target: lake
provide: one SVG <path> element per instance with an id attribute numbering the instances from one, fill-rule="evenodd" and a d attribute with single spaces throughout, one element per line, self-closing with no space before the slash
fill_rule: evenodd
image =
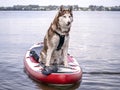
<path id="1" fill-rule="evenodd" d="M 79 63 L 82 68 L 83 72 L 82 82 L 70 87 L 55 87 L 39 83 L 35 81 L 28 77 L 24 71 L 23 59 L 26 52 L 34 43 L 42 42 L 48 28 L 53 19 L 57 12 L 58 11 L 0 11 L 0 90 L 119 90 L 120 88 L 120 12 L 110 12 L 100 11 L 102 12 L 94 11 L 75 11 L 73 12 L 74 18 L 70 34 L 69 51 L 69 53 L 77 59 Z"/>

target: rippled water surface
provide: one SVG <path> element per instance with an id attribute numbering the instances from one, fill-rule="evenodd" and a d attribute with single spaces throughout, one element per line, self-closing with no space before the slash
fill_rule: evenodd
<path id="1" fill-rule="evenodd" d="M 24 71 L 23 59 L 26 52 L 29 48 L 29 47 L 35 43 L 40 42 L 42 41 L 47 30 L 55 15 L 56 15 L 56 11 L 0 11 L 0 90 L 120 90 L 120 12 L 73 12 L 74 14 L 74 22 L 73 22 L 70 34 L 70 38 L 69 53 L 77 59 L 83 70 L 83 75 L 82 82 L 70 87 L 56 87 L 50 86 L 43 84 L 38 83 L 28 77 Z"/>

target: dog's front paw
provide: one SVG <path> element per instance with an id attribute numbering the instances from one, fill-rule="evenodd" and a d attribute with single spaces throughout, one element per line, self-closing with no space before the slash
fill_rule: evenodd
<path id="1" fill-rule="evenodd" d="M 45 65 L 46 66 L 50 66 L 47 62 Z"/>
<path id="2" fill-rule="evenodd" d="M 68 67 L 68 65 L 64 65 L 64 67 Z"/>
<path id="3" fill-rule="evenodd" d="M 64 67 L 68 67 L 68 63 L 64 63 Z"/>
<path id="4" fill-rule="evenodd" d="M 38 62 L 41 62 L 41 58 L 39 58 Z"/>

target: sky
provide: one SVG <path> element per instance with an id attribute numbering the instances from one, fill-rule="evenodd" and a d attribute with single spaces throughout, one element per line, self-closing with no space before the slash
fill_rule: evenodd
<path id="1" fill-rule="evenodd" d="M 84 7 L 91 5 L 96 5 L 101 6 L 99 5 L 108 6 L 120 6 L 120 0 L 0 0 L 0 6 L 6 6 L 21 5 L 28 5 L 32 4 L 33 5 L 38 5 L 42 6 L 47 5 L 76 5 Z"/>

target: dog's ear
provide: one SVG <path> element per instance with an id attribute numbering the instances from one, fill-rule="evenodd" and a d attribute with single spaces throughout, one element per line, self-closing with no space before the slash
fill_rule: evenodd
<path id="1" fill-rule="evenodd" d="M 70 13 L 71 11 L 72 13 L 73 8 L 71 5 L 69 8 Z"/>
<path id="2" fill-rule="evenodd" d="M 61 5 L 60 8 L 60 12 L 62 12 L 64 8 L 63 9 L 63 5 Z"/>

